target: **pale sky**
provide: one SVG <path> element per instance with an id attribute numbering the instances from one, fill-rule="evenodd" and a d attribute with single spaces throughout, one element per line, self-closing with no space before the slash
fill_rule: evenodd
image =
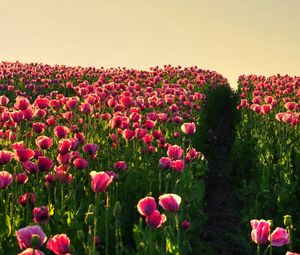
<path id="1" fill-rule="evenodd" d="M 148 0 L 50 0 L 0 0 L 0 22 L 1 26 L 0 47 L 0 61 L 37 62 L 47 64 L 63 64 L 77 66 L 113 67 L 124 66 L 130 68 L 147 69 L 151 66 L 168 64 L 186 66 L 195 66 L 216 71 L 228 78 L 232 86 L 236 86 L 236 81 L 239 75 L 251 73 L 269 75 L 277 73 L 295 75 L 300 75 L 300 0 Z"/>

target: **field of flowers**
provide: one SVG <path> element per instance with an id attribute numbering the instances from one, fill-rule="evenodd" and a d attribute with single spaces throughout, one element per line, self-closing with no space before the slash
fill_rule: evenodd
<path id="1" fill-rule="evenodd" d="M 215 92 L 230 91 L 227 80 L 217 73 L 200 69 L 196 67 L 186 68 L 168 66 L 152 68 L 148 71 L 119 68 L 104 69 L 1 62 L 0 68 L 0 254 L 193 254 L 193 239 L 201 232 L 205 219 L 202 209 L 204 190 L 203 176 L 207 173 L 207 160 L 199 148 L 205 148 L 205 141 L 200 138 L 205 136 L 211 114 L 208 106 Z M 272 125 L 284 125 L 284 133 L 276 134 L 286 142 L 277 152 L 285 157 L 276 166 L 287 165 L 283 172 L 274 175 L 269 168 L 260 169 L 266 177 L 257 184 L 263 193 L 267 187 L 270 194 L 281 197 L 285 188 L 293 195 L 278 202 L 280 213 L 292 213 L 300 207 L 287 206 L 299 190 L 296 186 L 297 176 L 291 154 L 285 155 L 285 146 L 291 146 L 300 141 L 296 135 L 296 127 L 293 113 L 289 124 L 271 120 Z M 268 194 L 262 193 L 257 202 L 256 215 L 262 215 L 264 208 L 257 206 Z M 271 119 L 273 115 L 266 115 L 263 124 Z M 275 184 L 279 177 L 284 181 Z M 268 146 L 273 146 L 266 143 L 261 150 Z"/>
<path id="2" fill-rule="evenodd" d="M 271 254 L 285 254 L 286 250 L 300 252 L 300 244 L 299 240 L 300 232 L 300 188 L 299 184 L 300 178 L 300 113 L 299 109 L 300 99 L 300 77 L 281 76 L 279 75 L 268 77 L 252 75 L 246 76 L 239 77 L 239 86 L 238 90 L 240 98 L 237 108 L 240 115 L 240 121 L 237 127 L 235 143 L 233 148 L 232 159 L 235 163 L 235 174 L 236 180 L 239 184 L 239 193 L 244 203 L 243 215 L 245 224 L 249 225 L 250 219 L 252 230 L 251 235 L 252 239 L 257 245 L 257 254 Z M 264 220 L 251 220 L 255 218 Z"/>

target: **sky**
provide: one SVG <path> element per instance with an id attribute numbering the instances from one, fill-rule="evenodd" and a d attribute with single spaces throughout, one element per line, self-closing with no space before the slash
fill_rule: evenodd
<path id="1" fill-rule="evenodd" d="M 124 67 L 140 69 L 147 69 L 152 66 L 162 66 L 166 64 L 186 66 L 194 66 L 219 72 L 230 81 L 231 86 L 235 87 L 239 75 L 247 74 L 271 75 L 276 73 L 295 75 L 300 75 L 300 0 L 150 0 L 17 0 L 0 0 L 0 22 L 1 26 L 0 47 L 0 61 L 19 61 L 25 63 L 37 62 L 51 65 L 62 64 L 75 66 L 116 67 Z"/>

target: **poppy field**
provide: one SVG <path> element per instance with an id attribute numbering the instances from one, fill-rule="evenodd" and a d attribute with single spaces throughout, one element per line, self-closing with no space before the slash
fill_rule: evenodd
<path id="1" fill-rule="evenodd" d="M 239 198 L 243 203 L 241 223 L 245 231 L 245 237 L 254 254 L 297 254 L 300 250 L 299 186 L 300 170 L 299 102 L 300 77 L 240 75 L 238 91 L 233 92 L 225 78 L 216 72 L 193 67 L 185 68 L 178 66 L 153 67 L 146 71 L 123 68 L 95 68 L 71 67 L 60 65 L 27 64 L 2 62 L 0 68 L 0 222 L 0 254 L 39 254 L 43 255 L 84 254 L 189 254 L 210 253 L 200 239 L 204 236 L 208 217 L 205 213 L 204 197 L 206 193 L 205 180 L 209 171 L 210 140 L 218 139 L 213 130 L 217 127 L 222 131 L 222 124 L 218 121 L 228 98 L 235 99 L 236 126 L 229 160 L 233 163 L 234 184 Z"/>
<path id="2" fill-rule="evenodd" d="M 251 234 L 252 240 L 257 246 L 257 254 L 284 254 L 288 250 L 287 254 L 297 254 L 292 252 L 299 251 L 300 221 L 299 208 L 300 188 L 299 184 L 300 172 L 300 113 L 299 109 L 300 97 L 300 77 L 296 77 L 276 75 L 269 77 L 253 75 L 242 75 L 239 79 L 239 101 L 237 107 L 240 119 L 236 129 L 236 137 L 232 153 L 232 157 L 235 162 L 235 175 L 239 185 L 239 193 L 244 202 L 243 221 L 247 224 L 251 221 Z M 262 220 L 252 220 L 257 218 Z"/>
<path id="3" fill-rule="evenodd" d="M 0 69 L 0 125 L 0 221 L 2 227 L 0 231 L 0 254 L 183 254 L 191 252 L 192 233 L 200 230 L 203 223 L 200 219 L 204 189 L 203 177 L 207 171 L 207 161 L 204 154 L 193 146 L 198 143 L 197 132 L 200 128 L 200 117 L 208 95 L 220 87 L 229 88 L 227 80 L 217 73 L 192 67 L 188 68 L 166 66 L 162 69 L 157 67 L 144 71 L 121 68 L 102 69 L 2 62 Z"/>

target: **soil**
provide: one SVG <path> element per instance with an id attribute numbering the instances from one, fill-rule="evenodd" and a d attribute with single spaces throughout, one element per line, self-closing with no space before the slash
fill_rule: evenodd
<path id="1" fill-rule="evenodd" d="M 209 168 L 209 173 L 206 180 L 205 212 L 208 217 L 208 222 L 206 226 L 204 240 L 211 244 L 212 255 L 248 254 L 240 240 L 241 227 L 240 224 L 241 220 L 239 214 L 242 206 L 236 197 L 232 180 L 232 166 L 230 162 L 230 150 L 234 132 L 234 108 L 228 99 L 228 104 L 225 108 L 219 122 L 219 127 L 215 130 L 209 131 L 209 147 L 210 155 L 208 156 Z"/>

